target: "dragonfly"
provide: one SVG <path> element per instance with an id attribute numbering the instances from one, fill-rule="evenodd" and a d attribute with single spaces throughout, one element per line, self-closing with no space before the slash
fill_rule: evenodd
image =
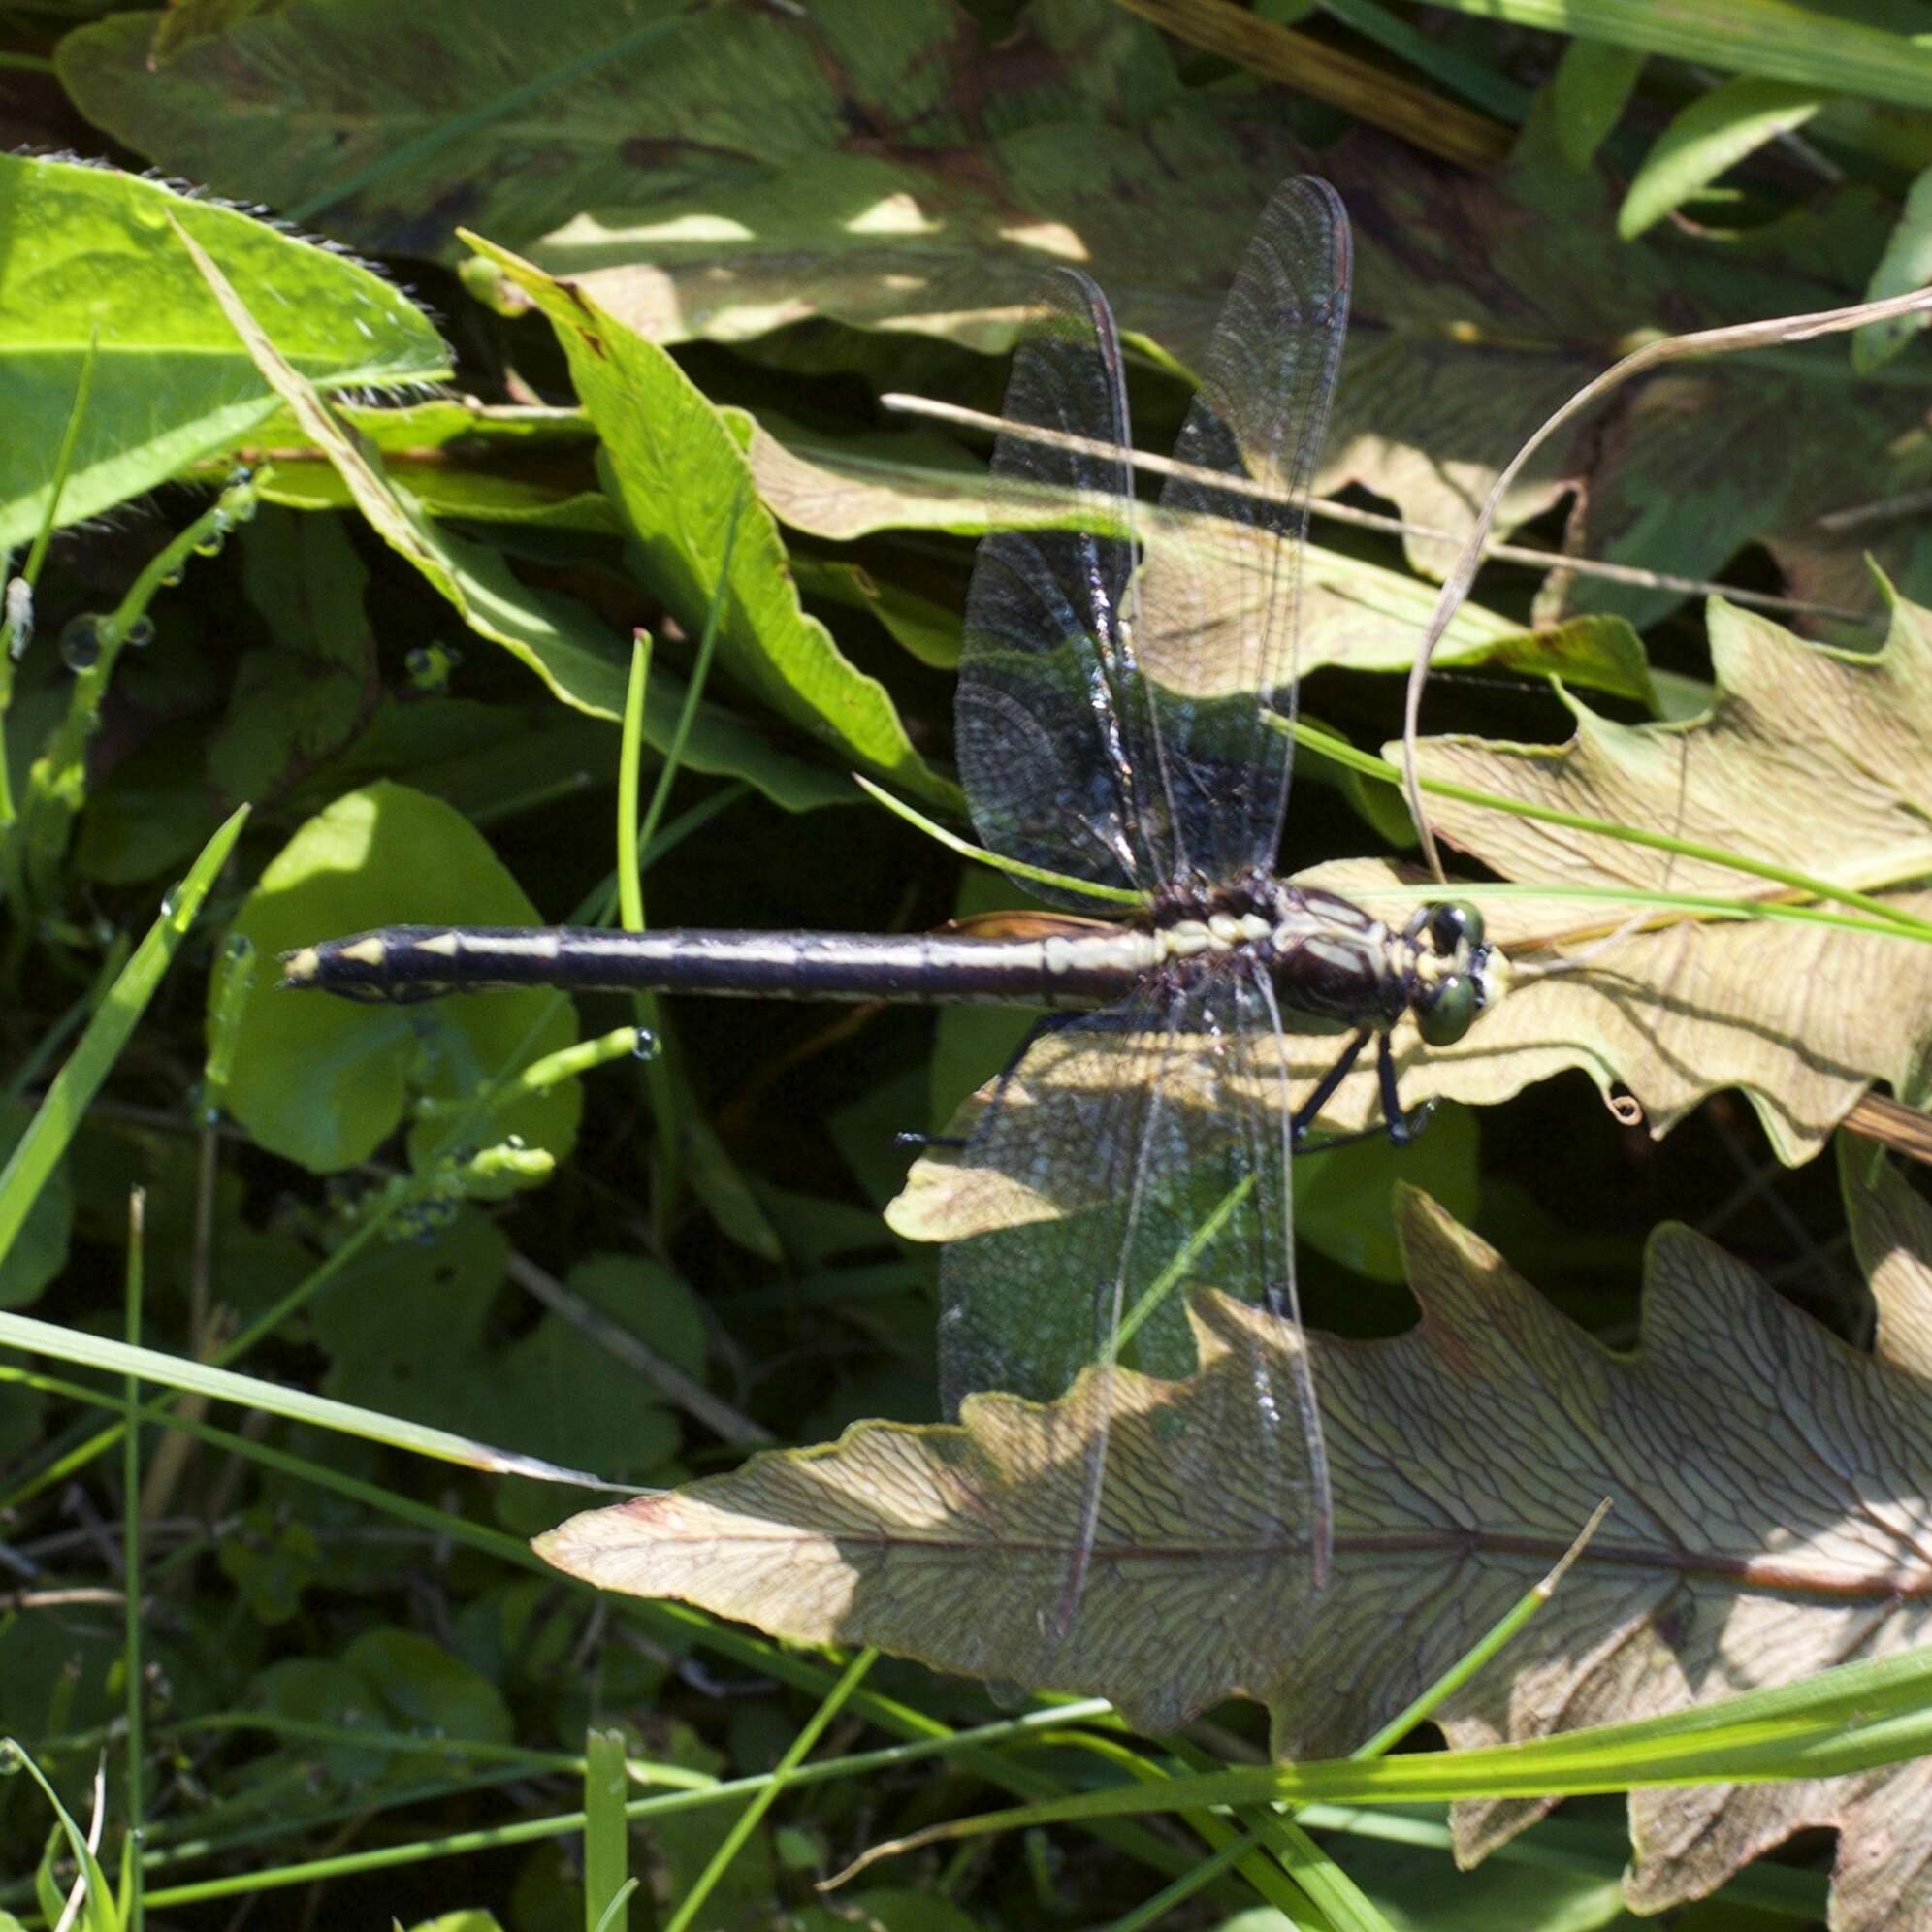
<path id="1" fill-rule="evenodd" d="M 1127 1371 L 1180 1387 L 1201 1356 L 1190 1306 L 1205 1287 L 1254 1304 L 1265 1318 L 1224 1331 L 1213 1403 L 1173 1404 L 1154 1420 L 1176 1496 L 1205 1483 L 1226 1493 L 1231 1443 L 1257 1551 L 1244 1587 L 1271 1617 L 1327 1579 L 1334 1532 L 1320 1414 L 1300 1325 L 1291 1209 L 1291 1165 L 1322 1109 L 1372 1046 L 1384 1132 L 1401 1143 L 1421 1124 L 1401 1103 L 1391 1036 L 1406 1017 L 1431 1048 L 1454 1045 L 1503 992 L 1508 970 L 1471 903 L 1436 898 L 1395 925 L 1347 898 L 1274 875 L 1291 777 L 1300 577 L 1308 495 L 1336 378 L 1351 289 L 1348 217 L 1329 183 L 1301 176 L 1273 196 L 1233 281 L 1156 504 L 1137 499 L 1122 350 L 1107 298 L 1074 268 L 1046 271 L 1013 367 L 990 469 L 991 516 L 970 576 L 955 704 L 955 761 L 980 840 L 1044 905 L 915 935 L 396 926 L 321 943 L 286 956 L 285 983 L 383 1003 L 498 985 L 1029 1006 L 1043 1015 L 949 1158 L 987 1191 L 983 1228 L 949 1242 L 941 1258 L 940 1381 L 950 1414 L 984 1392 L 1071 1403 L 1064 1464 L 1043 1477 L 1038 1540 L 984 1553 L 1057 1632 L 1129 1562 L 1161 1560 L 1130 1505 L 1108 1492 L 1108 1439 Z M 1335 1062 L 1306 1093 L 1292 1089 L 1289 1036 L 1338 1035 Z M 1134 902 L 1124 918 L 1092 917 L 1094 889 Z"/>

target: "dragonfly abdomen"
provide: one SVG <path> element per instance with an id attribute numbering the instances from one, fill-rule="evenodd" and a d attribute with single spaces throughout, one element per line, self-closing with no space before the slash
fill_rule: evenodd
<path id="1" fill-rule="evenodd" d="M 579 991 L 653 990 L 727 996 L 918 1003 L 960 1001 L 1056 1008 L 1103 1005 L 1123 997 L 1160 957 L 1159 943 L 1134 928 L 1023 939 L 983 939 L 946 934 L 886 935 L 683 928 L 632 934 L 597 928 L 453 928 L 397 925 L 289 953 L 283 962 L 285 986 L 314 987 L 372 1003 L 415 1001 L 460 990 L 540 984 Z"/>

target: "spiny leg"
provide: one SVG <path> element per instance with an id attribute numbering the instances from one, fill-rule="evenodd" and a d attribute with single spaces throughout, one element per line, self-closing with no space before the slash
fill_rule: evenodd
<path id="1" fill-rule="evenodd" d="M 1390 1034 L 1383 1032 L 1378 1035 L 1377 1067 L 1383 1120 L 1368 1127 L 1310 1142 L 1306 1137 L 1316 1117 L 1354 1067 L 1369 1038 L 1371 1030 L 1365 1028 L 1352 1037 L 1340 1055 L 1291 1118 L 1291 1143 L 1295 1154 L 1326 1151 L 1387 1133 L 1392 1143 L 1400 1147 L 1409 1143 L 1434 1110 L 1433 1099 L 1406 1113 L 1401 1105 Z"/>
<path id="2" fill-rule="evenodd" d="M 1369 1030 L 1365 1028 L 1353 1036 L 1336 1060 L 1319 1081 L 1308 1097 L 1292 1114 L 1290 1130 L 1291 1146 L 1294 1152 L 1313 1151 L 1362 1137 L 1360 1133 L 1324 1141 L 1304 1147 L 1305 1138 L 1319 1112 L 1353 1069 L 1369 1038 Z"/>
<path id="3" fill-rule="evenodd" d="M 1409 1143 L 1433 1111 L 1434 1100 L 1427 1101 L 1411 1111 L 1404 1111 L 1401 1103 L 1390 1035 L 1385 1032 L 1380 1036 L 1378 1057 L 1378 1076 L 1385 1127 L 1392 1144 L 1401 1147 Z"/>

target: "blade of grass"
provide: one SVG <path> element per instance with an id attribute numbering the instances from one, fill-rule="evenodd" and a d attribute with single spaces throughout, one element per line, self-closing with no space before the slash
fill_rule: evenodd
<path id="1" fill-rule="evenodd" d="M 682 706 L 641 823 L 637 814 L 644 711 L 650 659 L 641 634 L 634 651 L 623 723 L 620 768 L 617 876 L 621 920 L 625 930 L 641 933 L 646 927 L 639 852 L 654 849 L 713 660 L 746 497 L 742 486 L 733 498 L 719 566 Z M 653 1219 L 660 1243 L 666 1239 L 672 1206 L 677 1198 L 685 1140 L 670 1051 L 659 1051 L 646 1062 L 644 1078 L 655 1123 L 660 1167 Z M 663 1009 L 657 993 L 633 995 L 639 1028 L 657 1040 L 664 1039 Z M 724 1160 L 723 1149 L 713 1144 L 705 1149 L 714 1161 Z M 740 1180 L 735 1191 L 751 1200 Z"/>
<path id="2" fill-rule="evenodd" d="M 1055 872 L 1000 856 L 958 836 L 889 793 L 863 774 L 853 773 L 854 782 L 876 801 L 950 851 L 1020 880 L 1045 884 L 1109 903 L 1139 909 L 1147 903 L 1144 894 Z"/>
<path id="3" fill-rule="evenodd" d="M 593 1726 L 587 1731 L 583 1780 L 585 1803 L 584 1862 L 585 1921 L 589 1932 L 623 1932 L 628 1922 L 626 1903 L 636 1883 L 628 1875 L 628 1823 L 623 1809 L 628 1787 L 625 1735 L 620 1729 Z"/>
<path id="4" fill-rule="evenodd" d="M 786 1787 L 833 1718 L 862 1682 L 880 1654 L 869 1647 L 855 1656 L 840 1679 L 793 1740 L 767 1782 L 736 1820 L 665 1926 L 665 1932 L 689 1932 L 694 1918 L 756 1826 Z"/>
<path id="5" fill-rule="evenodd" d="M 130 1932 L 143 1932 L 145 1911 L 139 1849 L 145 1836 L 145 1678 L 142 1641 L 145 1583 L 140 1498 L 143 1493 L 139 1417 L 142 1405 L 140 1378 L 131 1372 L 123 1381 L 122 1510 L 124 1589 L 125 1804 L 127 1841 L 133 1852 L 128 1920 Z M 143 1327 L 145 1248 L 145 1193 L 137 1186 L 129 1195 L 124 1325 L 127 1346 L 139 1350 Z"/>
<path id="6" fill-rule="evenodd" d="M 205 847 L 183 881 L 164 898 L 159 916 L 119 975 L 54 1080 L 0 1175 L 0 1255 L 10 1250 L 37 1199 L 186 937 L 203 903 L 228 857 L 249 815 L 245 805 L 231 815 Z"/>
<path id="7" fill-rule="evenodd" d="M 636 1495 L 635 1486 L 622 1485 L 449 1432 L 205 1364 L 7 1311 L 0 1311 L 0 1345 L 47 1359 L 150 1381 L 165 1388 L 187 1392 L 470 1468 L 624 1495 Z M 166 1410 L 147 1407 L 143 1416 L 150 1422 L 166 1419 Z"/>
<path id="8" fill-rule="evenodd" d="M 1496 121 L 1315 38 L 1276 24 L 1222 0 L 1115 0 L 1115 4 L 1192 45 L 1223 56 L 1251 71 L 1287 83 L 1301 93 L 1338 106 L 1370 124 L 1385 128 L 1448 161 L 1486 167 L 1501 160 L 1509 149 L 1511 131 Z"/>
<path id="9" fill-rule="evenodd" d="M 1431 1798 L 1540 1798 L 1694 1785 L 1783 1782 L 1851 1774 L 1904 1761 L 1932 1752 L 1932 1653 L 1920 1652 L 1824 1670 L 1803 1683 L 1749 1692 L 1667 1716 L 1600 1726 L 1518 1743 L 1368 1760 L 1320 1760 L 1177 1779 L 1165 1787 L 1101 1790 L 932 1827 L 868 1852 L 827 1883 L 841 1884 L 876 1859 L 936 1842 L 1046 1823 L 1223 1805 L 1313 1799 L 1370 1804 Z"/>

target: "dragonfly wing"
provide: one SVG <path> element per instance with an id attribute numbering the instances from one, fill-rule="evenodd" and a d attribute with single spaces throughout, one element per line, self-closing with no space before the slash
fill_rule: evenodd
<path id="1" fill-rule="evenodd" d="M 1171 874 L 1174 855 L 1160 804 L 1147 790 L 1159 774 L 1145 692 L 1133 658 L 1137 550 L 1128 417 L 1118 342 L 1107 302 L 1093 281 L 1070 269 L 1042 274 L 1029 296 L 1037 320 L 1016 351 L 1002 414 L 1011 426 L 996 441 L 988 483 L 993 529 L 979 545 L 967 599 L 955 713 L 956 758 L 981 840 L 1001 856 L 1131 889 L 1150 889 Z M 1091 908 L 1091 900 L 1047 890 L 1050 901 Z"/>
<path id="2" fill-rule="evenodd" d="M 1177 993 L 1165 988 L 1041 1038 L 979 1123 L 959 1160 L 983 1231 L 950 1241 L 942 1262 L 941 1378 L 950 1406 L 983 1389 L 1059 1402 L 1053 1467 L 1043 1467 L 1026 1516 L 1034 1533 L 1011 1551 L 1011 1590 L 1033 1593 L 1039 1617 L 1058 1642 L 1119 1616 L 1156 1616 L 1165 1591 L 1193 1603 L 1205 1582 L 1229 1641 L 1243 1616 L 1282 1617 L 1327 1567 L 1328 1501 L 1319 1422 L 1296 1312 L 1289 1190 L 1288 1096 L 1255 1078 L 1257 1039 L 1277 1038 L 1266 981 L 1233 976 Z M 1192 1299 L 1208 1289 L 1272 1310 L 1274 1320 L 1216 1325 L 1217 1369 L 1200 1376 Z"/>
<path id="3" fill-rule="evenodd" d="M 1224 880 L 1250 866 L 1273 871 L 1291 770 L 1293 739 L 1262 722 L 1264 710 L 1294 713 L 1301 569 L 1309 485 L 1323 443 L 1346 326 L 1351 266 L 1348 221 L 1340 200 L 1326 182 L 1306 176 L 1287 181 L 1271 200 L 1240 266 L 1206 353 L 1202 381 L 1176 442 L 1175 460 L 1203 475 L 1171 475 L 1148 526 L 1150 548 L 1142 593 L 1141 662 L 1161 693 L 1159 725 L 1175 841 L 1186 868 L 1203 879 Z"/>

